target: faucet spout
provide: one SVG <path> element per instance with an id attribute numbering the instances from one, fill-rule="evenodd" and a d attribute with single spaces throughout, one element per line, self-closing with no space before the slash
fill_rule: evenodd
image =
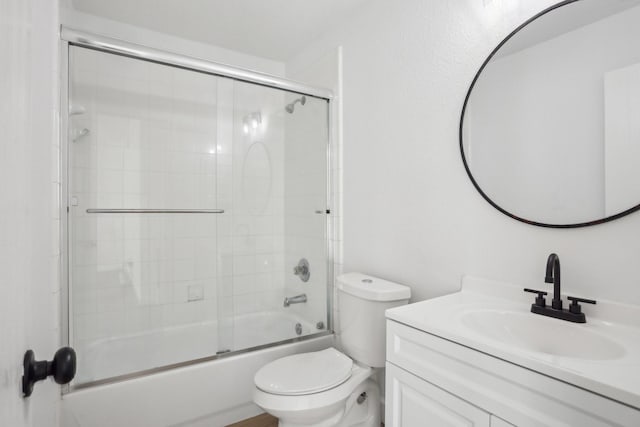
<path id="1" fill-rule="evenodd" d="M 561 287 L 561 282 L 560 263 L 559 256 L 554 253 L 553 253 L 548 256 L 546 267 L 545 283 L 554 283 L 554 293 L 552 301 L 552 309 L 562 310 Z"/>
<path id="2" fill-rule="evenodd" d="M 283 305 L 284 307 L 288 307 L 292 304 L 306 303 L 307 302 L 307 298 L 306 294 L 302 294 L 292 297 L 285 297 Z"/>
<path id="3" fill-rule="evenodd" d="M 586 323 L 586 318 L 579 303 L 597 304 L 595 300 L 581 298 L 568 296 L 567 298 L 572 301 L 567 310 L 562 308 L 563 305 L 561 297 L 561 287 L 560 264 L 559 258 L 557 254 L 553 253 L 548 256 L 546 267 L 545 282 L 554 284 L 554 293 L 551 307 L 546 306 L 545 295 L 547 295 L 546 291 L 525 288 L 524 291 L 537 294 L 535 301 L 531 306 L 531 312 L 537 314 L 568 321 L 578 323 Z"/>

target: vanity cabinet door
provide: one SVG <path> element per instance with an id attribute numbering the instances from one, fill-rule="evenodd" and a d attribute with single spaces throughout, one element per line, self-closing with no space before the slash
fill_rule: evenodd
<path id="1" fill-rule="evenodd" d="M 386 363 L 386 412 L 385 427 L 489 427 L 491 423 L 491 415 L 463 400 L 417 377 L 390 363 Z"/>

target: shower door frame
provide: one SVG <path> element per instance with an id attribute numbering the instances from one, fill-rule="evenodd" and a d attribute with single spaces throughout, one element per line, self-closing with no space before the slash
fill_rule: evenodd
<path id="1" fill-rule="evenodd" d="M 59 113 L 60 149 L 60 228 L 59 232 L 61 257 L 60 273 L 61 279 L 61 310 L 60 323 L 61 337 L 63 345 L 70 345 L 71 331 L 71 307 L 70 300 L 72 293 L 69 271 L 70 254 L 69 233 L 69 135 L 70 81 L 69 51 L 72 46 L 85 48 L 135 59 L 231 79 L 322 99 L 327 102 L 326 191 L 325 235 L 326 265 L 327 329 L 321 332 L 235 351 L 185 361 L 76 385 L 62 385 L 63 394 L 79 389 L 141 377 L 172 369 L 255 351 L 280 345 L 308 340 L 334 333 L 334 300 L 334 230 L 332 219 L 334 215 L 332 151 L 335 141 L 334 129 L 338 106 L 332 90 L 313 86 L 271 75 L 166 51 L 61 26 L 60 33 L 60 109 Z"/>

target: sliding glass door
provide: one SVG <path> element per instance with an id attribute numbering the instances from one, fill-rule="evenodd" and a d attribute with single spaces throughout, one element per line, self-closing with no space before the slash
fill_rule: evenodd
<path id="1" fill-rule="evenodd" d="M 78 373 L 74 384 L 85 384 L 307 336 L 327 330 L 327 183 L 328 105 L 326 100 L 180 68 L 73 46 L 69 50 L 68 221 L 69 337 L 78 354 Z M 294 268 L 304 259 L 308 264 L 308 280 Z"/>

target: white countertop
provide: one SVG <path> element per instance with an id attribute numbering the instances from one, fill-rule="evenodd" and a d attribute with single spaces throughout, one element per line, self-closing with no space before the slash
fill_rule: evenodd
<path id="1" fill-rule="evenodd" d="M 640 409 L 640 307 L 601 301 L 595 306 L 582 305 L 587 318 L 587 324 L 578 324 L 531 313 L 530 308 L 536 295 L 523 292 L 522 287 L 471 277 L 464 277 L 461 292 L 388 310 L 387 318 L 563 381 Z M 522 332 L 528 333 L 537 344 L 532 346 Z M 481 323 L 487 312 L 492 322 Z M 558 353 L 555 346 L 565 349 Z"/>

